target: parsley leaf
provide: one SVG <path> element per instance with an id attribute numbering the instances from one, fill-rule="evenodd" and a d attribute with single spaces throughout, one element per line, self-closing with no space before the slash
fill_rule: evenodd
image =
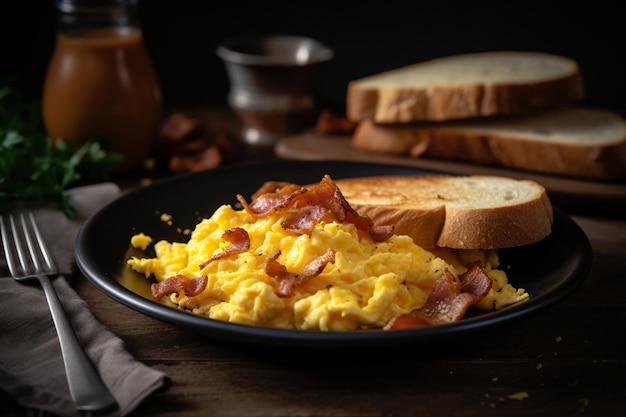
<path id="1" fill-rule="evenodd" d="M 106 142 L 105 137 L 95 137 L 80 146 L 74 146 L 62 140 L 53 141 L 45 132 L 41 115 L 40 102 L 27 102 L 13 87 L 0 87 L 0 202 L 19 200 L 51 200 L 70 218 L 74 216 L 74 210 L 69 197 L 64 191 L 70 187 L 82 183 L 91 183 L 109 179 L 110 173 L 119 166 L 122 160 L 120 155 L 109 153 L 103 147 Z"/>

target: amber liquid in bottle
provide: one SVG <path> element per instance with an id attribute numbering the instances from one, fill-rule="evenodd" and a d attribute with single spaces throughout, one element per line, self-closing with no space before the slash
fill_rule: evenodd
<path id="1" fill-rule="evenodd" d="M 137 168 L 144 162 L 155 140 L 162 114 L 161 93 L 157 77 L 146 49 L 143 44 L 141 30 L 127 27 L 86 28 L 63 32 L 57 35 L 57 41 L 45 79 L 42 102 L 43 118 L 47 132 L 54 139 L 62 139 L 77 146 L 98 135 L 103 135 L 109 143 L 108 151 L 120 154 L 125 158 L 121 170 Z"/>

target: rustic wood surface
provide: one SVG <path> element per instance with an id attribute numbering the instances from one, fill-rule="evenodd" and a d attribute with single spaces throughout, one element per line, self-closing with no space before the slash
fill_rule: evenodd
<path id="1" fill-rule="evenodd" d="M 149 366 L 165 372 L 172 382 L 169 387 L 148 397 L 129 417 L 264 416 L 538 416 L 618 416 L 626 409 L 626 276 L 626 218 L 615 216 L 611 218 L 577 214 L 572 217 L 587 234 L 593 248 L 593 263 L 589 276 L 578 290 L 554 307 L 510 324 L 444 341 L 383 348 L 339 349 L 318 349 L 261 347 L 252 343 L 233 343 L 216 340 L 144 315 L 109 298 L 81 275 L 74 277 L 74 286 L 98 319 L 125 342 L 130 353 Z M 214 129 L 232 132 L 237 126 L 223 113 L 210 121 Z M 139 185 L 141 180 L 125 178 L 119 182 L 126 191 Z"/>

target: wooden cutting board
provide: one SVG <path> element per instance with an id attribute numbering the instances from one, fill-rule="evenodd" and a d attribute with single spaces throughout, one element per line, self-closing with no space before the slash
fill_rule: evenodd
<path id="1" fill-rule="evenodd" d="M 592 212 L 596 214 L 611 216 L 626 216 L 626 181 L 600 181 L 572 178 L 476 164 L 430 159 L 372 153 L 356 149 L 351 146 L 349 136 L 344 135 L 322 136 L 311 130 L 303 133 L 283 138 L 274 146 L 277 156 L 284 159 L 305 160 L 335 160 L 368 162 L 409 166 L 425 170 L 461 175 L 497 175 L 520 179 L 530 179 L 542 184 L 555 204 L 568 211 L 579 213 Z"/>

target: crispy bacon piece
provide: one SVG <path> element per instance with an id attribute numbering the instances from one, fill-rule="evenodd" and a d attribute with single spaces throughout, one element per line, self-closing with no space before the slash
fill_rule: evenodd
<path id="1" fill-rule="evenodd" d="M 263 194 L 259 194 L 257 198 L 248 203 L 242 195 L 237 195 L 237 198 L 247 212 L 256 216 L 267 216 L 279 210 L 288 208 L 294 204 L 294 201 L 297 201 L 299 197 L 307 192 L 307 190 L 299 186 L 289 185 L 285 186 L 285 191 L 267 192 Z"/>
<path id="2" fill-rule="evenodd" d="M 429 326 L 431 323 L 416 315 L 410 314 L 405 314 L 396 316 L 390 320 L 388 324 L 384 328 L 384 330 L 393 330 L 422 327 Z"/>
<path id="3" fill-rule="evenodd" d="M 328 249 L 324 254 L 316 258 L 304 267 L 300 273 L 292 273 L 288 271 L 284 265 L 280 264 L 277 259 L 282 252 L 278 251 L 267 258 L 265 266 L 266 273 L 278 281 L 279 284 L 276 293 L 279 297 L 289 297 L 294 294 L 296 287 L 313 278 L 320 274 L 328 263 L 334 262 L 335 254 L 332 250 Z"/>
<path id="4" fill-rule="evenodd" d="M 292 183 L 281 181 L 266 181 L 252 196 L 252 200 L 256 200 L 260 196 L 266 194 L 276 193 L 285 195 L 289 194 L 298 189 L 303 187 Z"/>
<path id="5" fill-rule="evenodd" d="M 250 204 L 241 194 L 236 197 L 248 213 L 258 216 L 268 215 L 278 210 L 289 210 L 287 218 L 282 225 L 287 229 L 301 233 L 305 232 L 309 233 L 318 222 L 330 220 L 330 214 L 339 222 L 346 222 L 354 224 L 359 231 L 368 233 L 376 241 L 383 241 L 389 238 L 393 233 L 393 225 L 375 226 L 370 218 L 366 216 L 362 216 L 355 210 L 350 205 L 329 175 L 325 175 L 319 183 L 307 188 L 291 183 L 271 181 L 266 183 L 254 193 Z"/>
<path id="6" fill-rule="evenodd" d="M 465 293 L 470 293 L 475 295 L 479 298 L 478 302 L 488 294 L 492 287 L 492 281 L 481 266 L 479 262 L 474 262 L 465 273 L 461 275 L 461 291 Z"/>
<path id="7" fill-rule="evenodd" d="M 206 276 L 195 278 L 190 278 L 183 275 L 176 275 L 171 277 L 170 277 L 159 283 L 155 283 L 151 285 L 151 292 L 155 300 L 159 300 L 164 296 L 174 293 L 179 293 L 184 289 L 186 296 L 195 296 L 201 293 L 206 287 L 208 280 Z"/>
<path id="8" fill-rule="evenodd" d="M 200 270 L 213 261 L 223 259 L 227 257 L 247 251 L 250 247 L 250 239 L 246 230 L 240 227 L 236 227 L 225 231 L 222 235 L 222 239 L 230 243 L 222 252 L 213 256 L 199 265 Z"/>
<path id="9" fill-rule="evenodd" d="M 334 218 L 333 214 L 326 208 L 318 206 L 309 206 L 288 212 L 285 216 L 283 221 L 281 224 L 284 229 L 303 234 L 310 234 L 315 225 L 323 221 L 332 221 Z"/>
<path id="10" fill-rule="evenodd" d="M 310 200 L 315 204 L 320 205 L 330 210 L 339 222 L 345 222 L 354 224 L 359 231 L 365 232 L 371 236 L 375 241 L 384 241 L 390 237 L 393 233 L 394 225 L 389 225 L 375 226 L 372 220 L 367 216 L 360 215 L 349 203 L 345 198 L 338 187 L 334 182 L 329 175 L 325 175 L 321 182 L 310 189 L 314 197 Z"/>
<path id="11" fill-rule="evenodd" d="M 207 146 L 187 153 L 178 153 L 171 156 L 168 166 L 172 172 L 193 172 L 216 168 L 222 164 L 222 155 L 218 147 L 214 145 L 208 146 L 201 144 L 201 146 Z"/>
<path id="12" fill-rule="evenodd" d="M 486 296 L 492 287 L 492 283 L 489 277 L 479 263 L 474 263 L 461 277 L 460 283 L 453 274 L 446 270 L 437 281 L 424 306 L 409 313 L 395 317 L 385 326 L 384 330 L 421 327 L 436 324 L 440 324 L 458 321 L 463 317 L 470 306 L 476 304 Z"/>
<path id="13" fill-rule="evenodd" d="M 321 135 L 340 134 L 352 134 L 357 127 L 358 123 L 348 119 L 342 114 L 329 110 L 323 110 L 319 116 L 315 128 L 316 133 Z"/>
<path id="14" fill-rule="evenodd" d="M 236 147 L 233 139 L 222 133 L 212 131 L 203 121 L 200 115 L 194 115 L 177 112 L 172 112 L 162 121 L 154 146 L 154 151 L 157 157 L 164 157 L 169 159 L 168 166 L 171 171 L 176 173 L 201 171 L 214 168 L 225 163 L 237 159 L 239 152 Z"/>
<path id="15" fill-rule="evenodd" d="M 193 134 L 198 132 L 201 128 L 199 121 L 189 116 L 179 112 L 173 112 L 164 120 L 159 129 L 159 135 L 163 138 L 167 139 L 173 142 L 181 142 Z"/>

